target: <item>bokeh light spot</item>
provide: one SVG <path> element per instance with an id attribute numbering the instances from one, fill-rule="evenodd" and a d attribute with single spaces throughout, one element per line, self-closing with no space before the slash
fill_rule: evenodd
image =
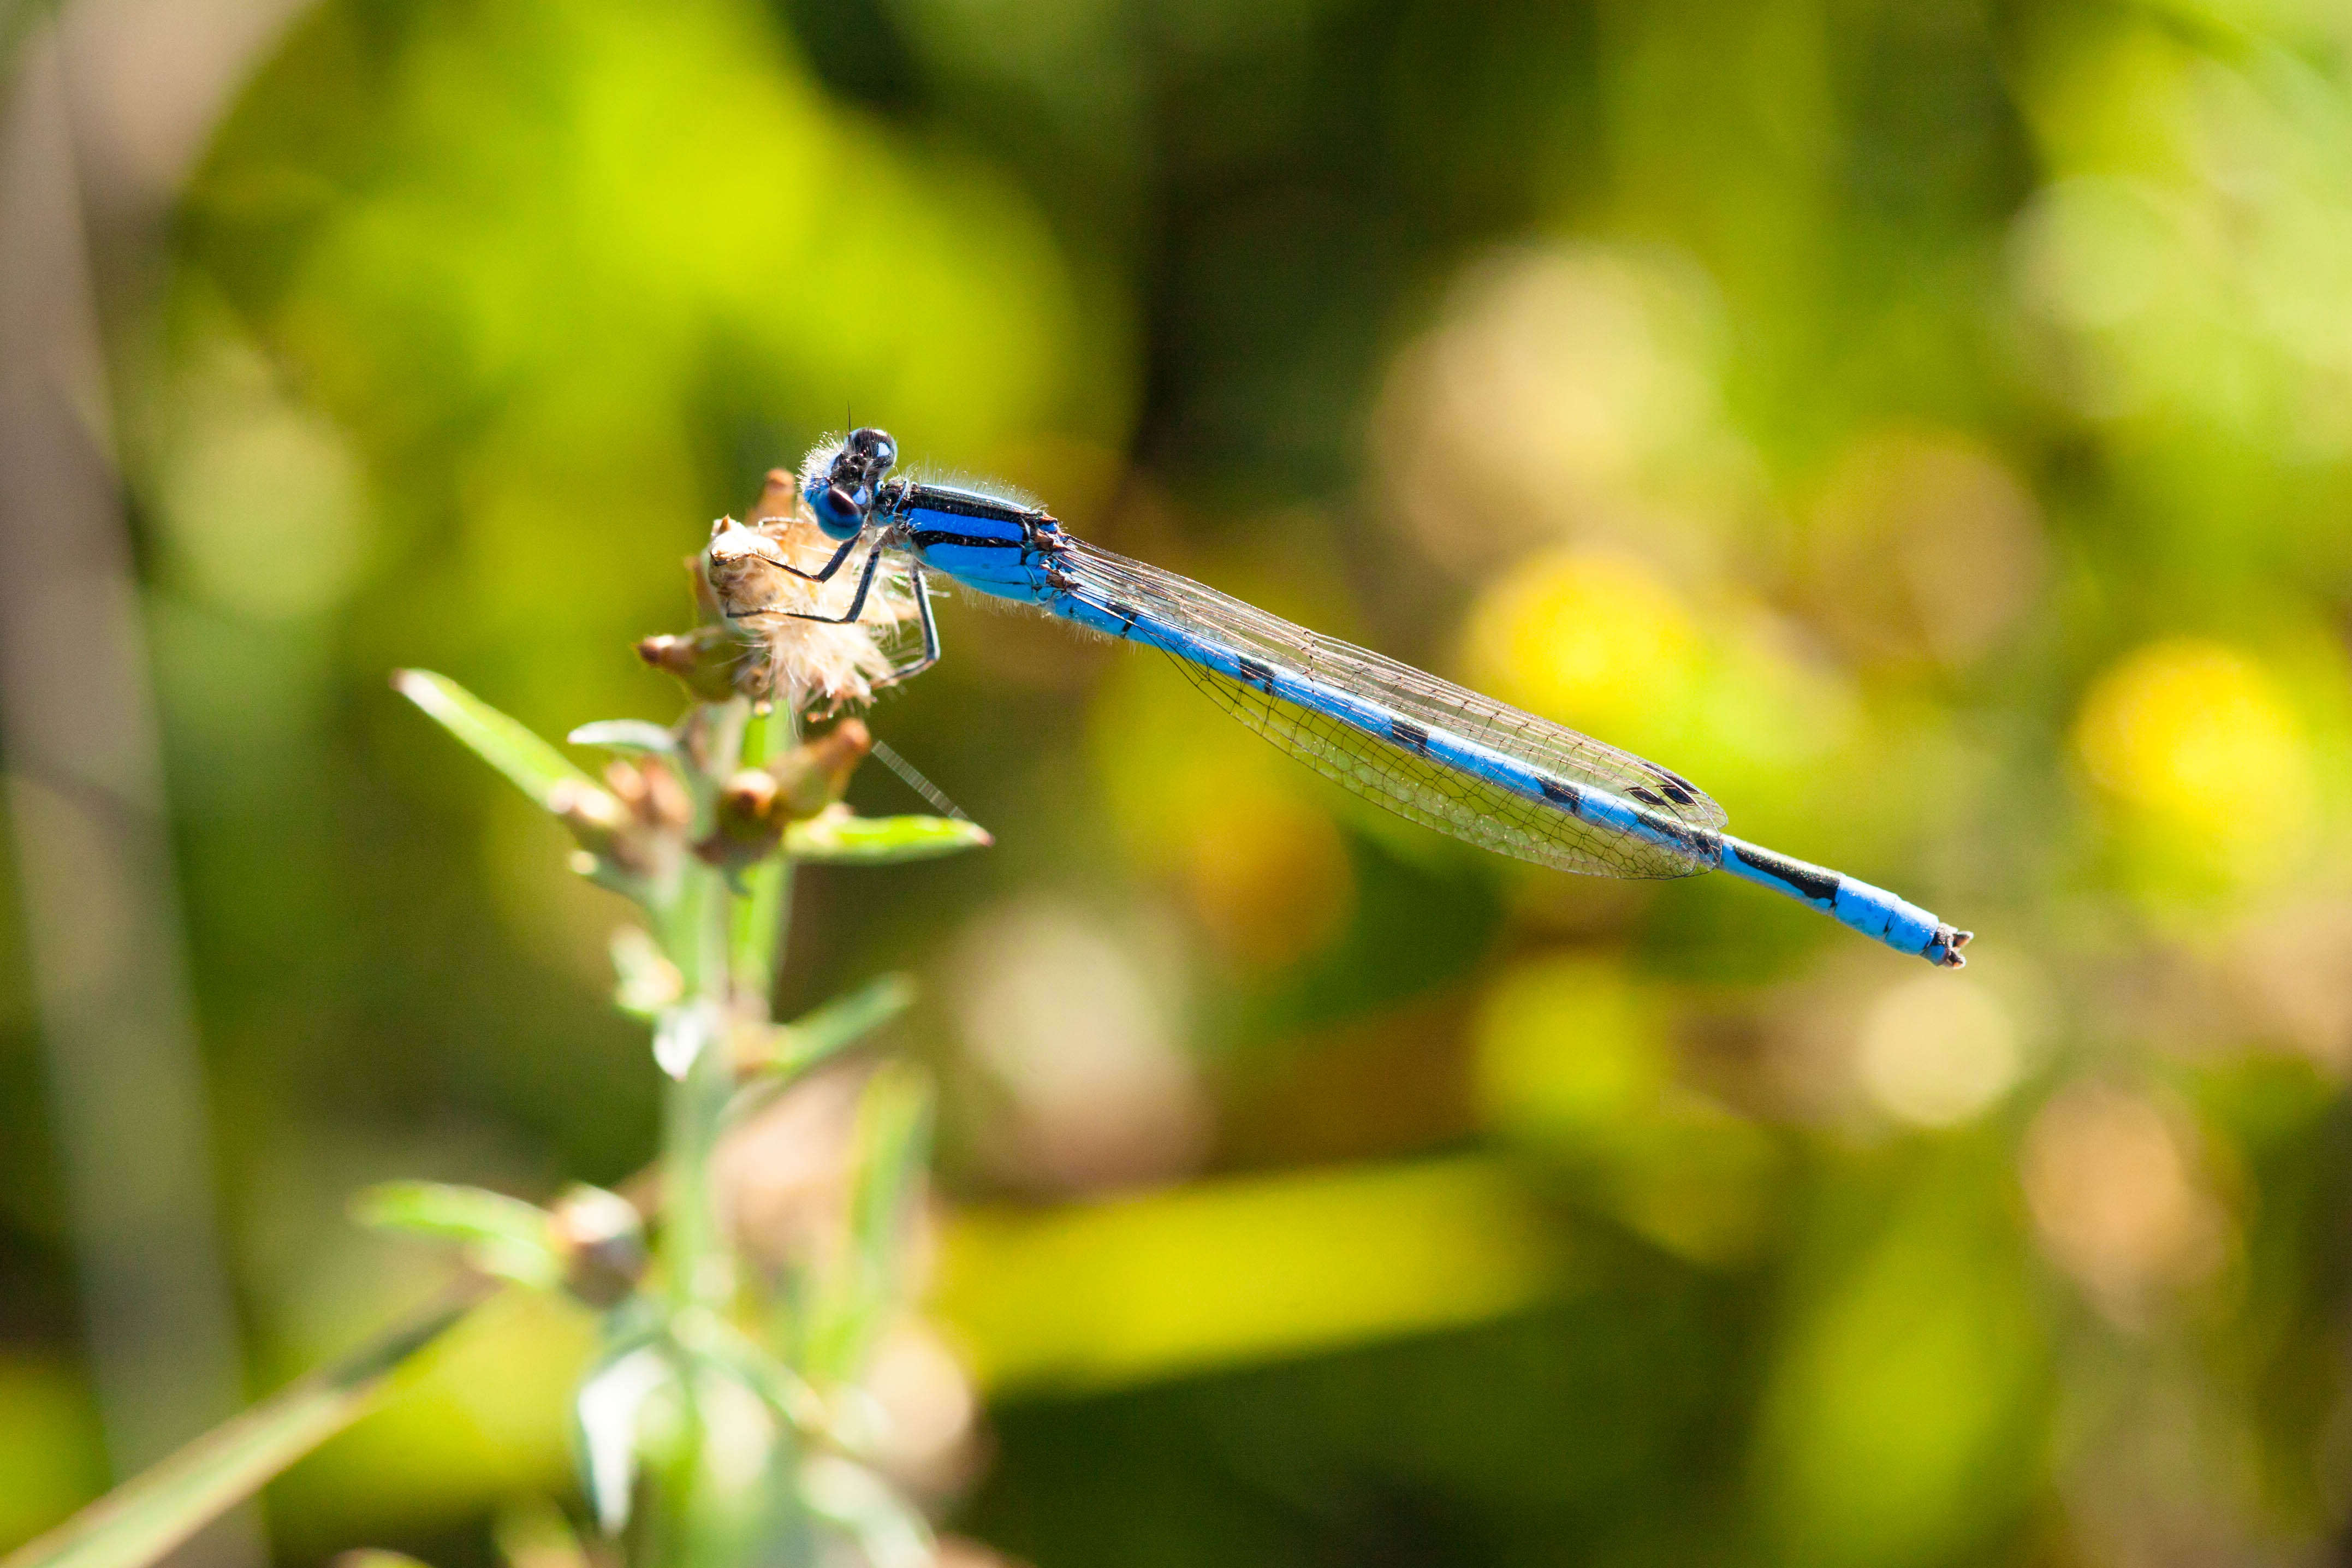
<path id="1" fill-rule="evenodd" d="M 2093 1302 L 2119 1324 L 2141 1326 L 2163 1289 L 2193 1282 L 2210 1274 L 2221 1259 L 2226 1226 L 2221 1210 L 2204 1189 L 2185 1136 L 2158 1107 L 2145 1099 L 2103 1084 L 2073 1086 L 2045 1106 L 2029 1131 L 2021 1160 L 2024 1188 L 2045 1252 L 2081 1285 Z"/>
<path id="2" fill-rule="evenodd" d="M 1924 657 L 1956 667 L 1986 652 L 2030 605 L 2042 578 L 2043 551 L 2039 510 L 2021 485 L 1992 454 L 1956 433 L 1894 429 L 1864 436 L 1842 455 L 1815 510 L 1806 552 L 1814 616 L 1850 650 L 1864 658 Z"/>
<path id="3" fill-rule="evenodd" d="M 1003 1100 L 999 1110 L 981 1130 L 980 1142 L 999 1176 L 1019 1184 L 1053 1190 L 1085 1190 L 1171 1179 L 1190 1172 L 1205 1152 L 1211 1123 L 1210 1106 L 1191 1060 L 1179 1044 L 1177 1007 L 1166 975 L 1098 915 L 1042 896 L 982 910 L 959 935 L 950 958 L 949 992 L 964 1046 Z"/>
<path id="4" fill-rule="evenodd" d="M 1465 268 L 1433 329 L 1397 356 L 1376 418 L 1375 452 L 1402 519 L 1438 563 L 1457 570 L 1477 567 L 1541 542 L 1587 535 L 1653 542 L 1667 518 L 1721 511 L 1726 496 L 1743 494 L 1752 476 L 1746 450 L 1727 427 L 1717 390 L 1722 312 L 1709 279 L 1687 259 L 1668 250 L 1582 245 L 1500 251 Z M 1703 550 L 1702 530 L 1682 529 L 1679 544 Z"/>
<path id="5" fill-rule="evenodd" d="M 1985 986 L 1961 976 L 1936 973 L 1917 976 L 1889 988 L 1873 1004 L 1863 1026 L 1856 1063 L 1864 1087 L 1880 1108 L 1905 1121 L 1930 1128 L 1954 1124 L 1980 1113 L 2014 1085 L 2024 1063 L 2016 1024 L 2000 1000 Z"/>
<path id="6" fill-rule="evenodd" d="M 366 566 L 371 539 L 369 512 L 358 463 L 340 434 L 324 417 L 281 398 L 258 357 L 240 344 L 215 343 L 188 388 L 181 426 L 167 444 L 161 466 L 162 515 L 175 558 L 194 594 L 223 608 L 267 619 L 310 617 L 333 608 L 356 587 Z"/>

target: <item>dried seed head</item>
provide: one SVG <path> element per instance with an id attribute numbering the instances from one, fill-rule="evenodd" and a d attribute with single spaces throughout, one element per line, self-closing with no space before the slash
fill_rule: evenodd
<path id="1" fill-rule="evenodd" d="M 712 535 L 700 558 L 699 579 L 709 591 L 709 601 L 722 616 L 740 618 L 782 604 L 794 609 L 807 608 L 808 595 L 795 584 L 795 579 L 785 568 L 791 563 L 781 542 L 754 528 L 723 517 L 715 523 Z"/>
<path id="2" fill-rule="evenodd" d="M 732 672 L 733 689 L 756 699 L 783 700 L 796 708 L 825 714 L 867 703 L 895 666 L 880 639 L 919 614 L 909 581 L 886 560 L 856 624 L 804 618 L 845 614 L 864 571 L 872 541 L 845 559 L 824 584 L 811 578 L 832 563 L 838 546 L 824 535 L 803 502 L 793 474 L 772 469 L 750 524 L 721 518 L 696 564 L 697 597 L 751 652 Z"/>

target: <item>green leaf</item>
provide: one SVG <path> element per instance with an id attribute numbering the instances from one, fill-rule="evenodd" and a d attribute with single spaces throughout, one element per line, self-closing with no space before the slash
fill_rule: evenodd
<path id="1" fill-rule="evenodd" d="M 420 1318 L 394 1330 L 336 1365 L 303 1378 L 108 1493 L 53 1531 L 0 1560 L 0 1568 L 142 1568 L 163 1556 L 361 1415 L 389 1374 L 410 1362 L 466 1317 L 480 1299 L 483 1288 L 475 1284 Z"/>
<path id="2" fill-rule="evenodd" d="M 600 786 L 549 742 L 446 678 L 426 670 L 399 670 L 392 679 L 394 688 L 543 807 L 553 809 L 557 785 L 567 784 L 596 791 Z"/>
<path id="3" fill-rule="evenodd" d="M 794 1022 L 739 1035 L 738 1049 L 756 1039 L 755 1073 L 732 1099 L 726 1112 L 730 1123 L 740 1123 L 774 1100 L 777 1094 L 815 1067 L 835 1057 L 902 1013 L 914 1001 L 918 989 L 910 976 L 895 973 L 881 975 L 850 993 L 828 1002 Z"/>
<path id="4" fill-rule="evenodd" d="M 700 1340 L 698 1349 L 704 1357 L 723 1366 L 744 1386 L 759 1397 L 789 1434 L 814 1434 L 826 1432 L 830 1416 L 824 1400 L 815 1390 L 761 1345 L 722 1319 L 711 1317 L 698 1325 Z"/>
<path id="5" fill-rule="evenodd" d="M 794 859 L 827 863 L 877 865 L 930 858 L 993 844 L 992 837 L 976 824 L 965 819 L 922 816 L 857 817 L 837 809 L 790 826 L 785 841 L 786 850 Z"/>
<path id="6" fill-rule="evenodd" d="M 906 1011 L 918 994 L 914 980 L 905 973 L 890 973 L 878 977 L 843 996 L 833 999 L 778 1031 L 780 1038 L 774 1068 L 794 1076 L 832 1057 Z"/>
<path id="7" fill-rule="evenodd" d="M 929 1159 L 933 1091 L 926 1072 L 895 1060 L 881 1067 L 867 1082 L 860 1101 L 852 1154 L 853 1185 L 850 1201 L 850 1246 L 833 1277 L 823 1282 L 810 1334 L 806 1366 L 817 1382 L 856 1380 L 904 1289 L 907 1237 Z"/>
<path id="8" fill-rule="evenodd" d="M 593 722 L 574 729 L 566 738 L 568 743 L 635 754 L 674 755 L 677 749 L 677 737 L 670 729 L 645 721 L 625 719 Z"/>
<path id="9" fill-rule="evenodd" d="M 350 1209 L 355 1221 L 373 1228 L 464 1243 L 471 1260 L 486 1272 L 540 1289 L 561 1283 L 564 1264 L 551 1230 L 551 1217 L 544 1210 L 518 1199 L 481 1188 L 414 1181 L 385 1184 L 367 1189 L 354 1196 Z"/>

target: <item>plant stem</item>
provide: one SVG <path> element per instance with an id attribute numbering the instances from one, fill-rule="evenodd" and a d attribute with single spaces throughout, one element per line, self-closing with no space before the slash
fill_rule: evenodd
<path id="1" fill-rule="evenodd" d="M 701 1036 L 687 1071 L 668 1087 L 665 1109 L 663 1165 L 667 1179 L 661 1246 L 673 1308 L 723 1310 L 732 1299 L 734 1281 L 722 1198 L 713 1168 L 721 1114 L 733 1088 L 732 1034 L 735 1019 L 729 963 L 734 903 L 717 870 L 689 856 L 681 868 L 666 907 L 658 912 L 659 939 L 686 982 L 684 1025 Z M 705 782 L 699 796 L 737 770 L 744 728 L 738 710 L 705 710 L 709 749 L 701 761 Z"/>
<path id="2" fill-rule="evenodd" d="M 760 1022 L 771 1019 L 775 981 L 789 925 L 793 874 L 792 858 L 782 852 L 751 869 L 743 878 L 747 894 L 731 900 L 730 965 L 738 1005 Z M 788 703 L 777 703 L 765 714 L 753 716 L 744 733 L 742 760 L 749 766 L 788 752 L 799 741 L 798 715 Z"/>
<path id="3" fill-rule="evenodd" d="M 733 1274 L 719 1188 L 713 1171 L 720 1118 L 734 1087 L 730 997 L 726 957 L 728 900 L 717 872 L 697 862 L 683 873 L 677 895 L 681 907 L 671 923 L 682 950 L 672 957 L 688 981 L 689 1025 L 705 1035 L 683 1077 L 669 1085 L 666 1102 L 663 1165 L 666 1176 L 662 1247 L 674 1306 L 723 1309 L 733 1296 Z"/>
<path id="4" fill-rule="evenodd" d="M 743 874 L 743 893 L 730 893 L 719 875 L 698 860 L 683 868 L 670 902 L 658 918 L 663 945 L 687 982 L 687 1002 L 708 1036 L 685 1075 L 668 1089 L 663 1162 L 667 1183 L 662 1245 L 674 1306 L 723 1310 L 732 1299 L 735 1281 L 722 1194 L 712 1170 L 723 1112 L 735 1087 L 731 1035 L 739 1026 L 766 1024 L 789 908 L 792 872 L 788 857 L 780 852 Z M 712 748 L 702 761 L 708 784 L 722 781 L 741 765 L 761 763 L 790 749 L 798 740 L 797 715 L 787 703 L 745 721 L 740 710 L 711 710 L 705 731 Z"/>

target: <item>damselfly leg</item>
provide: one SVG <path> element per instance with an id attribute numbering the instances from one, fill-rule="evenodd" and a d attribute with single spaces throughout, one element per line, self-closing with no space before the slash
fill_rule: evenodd
<path id="1" fill-rule="evenodd" d="M 828 562 L 814 573 L 807 572 L 788 563 L 779 561 L 774 563 L 790 574 L 805 581 L 821 584 L 828 582 L 836 574 L 856 546 L 858 536 L 855 535 L 844 542 Z"/>
<path id="2" fill-rule="evenodd" d="M 886 679 L 876 683 L 877 689 L 898 684 L 925 671 L 940 660 L 941 649 L 930 601 L 929 586 L 919 564 L 909 562 L 910 586 L 917 607 L 922 640 L 922 652 L 915 661 L 896 669 Z"/>
<path id="3" fill-rule="evenodd" d="M 883 553 L 878 546 L 871 552 L 859 578 L 857 588 L 846 612 L 837 617 L 798 611 L 778 605 L 725 612 L 728 619 L 741 619 L 762 615 L 777 615 L 824 624 L 842 625 L 856 623 L 860 617 Z M 845 544 L 820 575 L 812 575 L 787 565 L 783 568 L 811 581 L 824 582 L 835 574 L 856 541 L 855 537 Z"/>

